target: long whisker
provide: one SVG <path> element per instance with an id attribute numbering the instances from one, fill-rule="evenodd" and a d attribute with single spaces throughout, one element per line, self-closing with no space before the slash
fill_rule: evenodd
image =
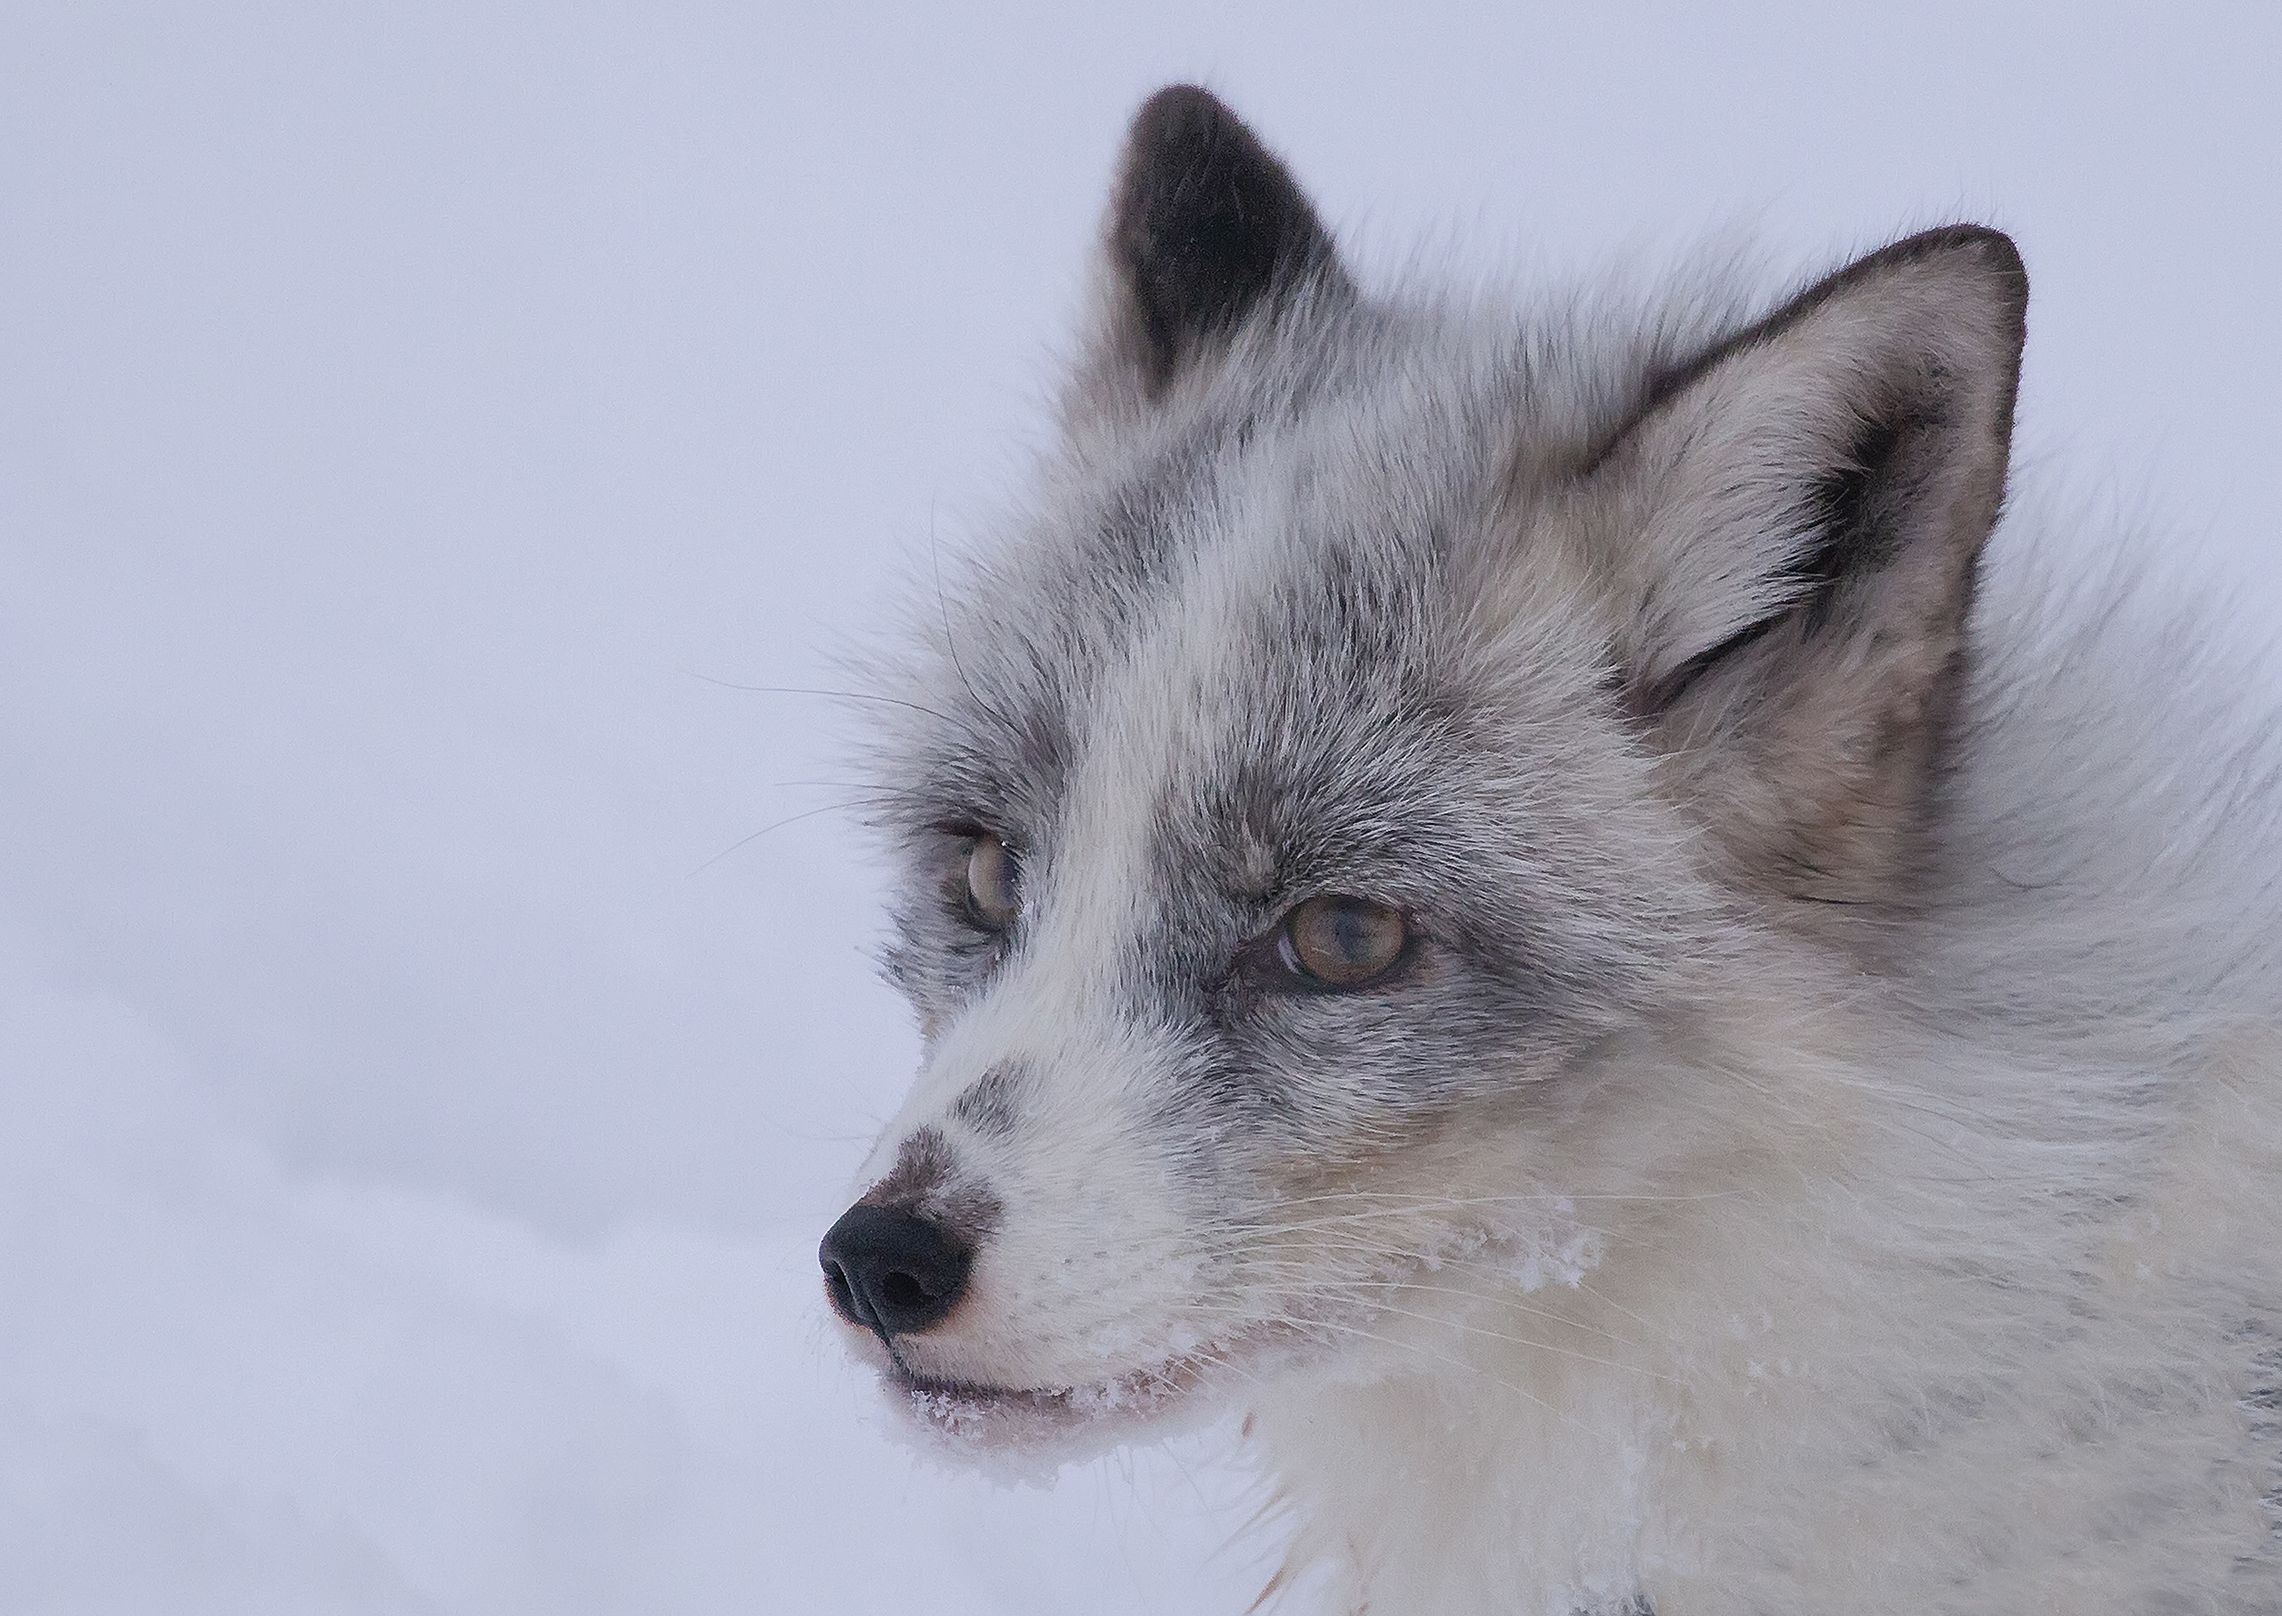
<path id="1" fill-rule="evenodd" d="M 939 710 L 914 701 L 881 693 L 798 686 L 750 684 L 722 679 L 692 670 L 684 670 L 692 677 L 717 687 L 747 693 L 794 695 L 896 706 L 951 725 L 957 721 Z"/>
<path id="2" fill-rule="evenodd" d="M 1684 1384 L 1674 1377 L 1642 1366 L 1602 1357 L 1528 1337 L 1498 1331 L 1459 1320 L 1443 1318 L 1393 1306 L 1380 1299 L 1369 1303 L 1375 1310 L 1521 1347 L 1634 1373 L 1673 1384 Z"/>
<path id="3" fill-rule="evenodd" d="M 793 824 L 827 814 L 847 811 L 857 805 L 845 802 L 833 802 L 784 817 L 743 836 L 686 873 L 685 879 L 693 878 L 733 855 L 754 841 Z"/>
<path id="4" fill-rule="evenodd" d="M 1646 1319 L 1618 1303 L 1586 1282 L 1580 1274 L 1573 1282 L 1576 1288 L 1605 1306 L 1636 1322 L 1652 1332 L 1657 1328 Z"/>
<path id="5" fill-rule="evenodd" d="M 1292 1198 L 1277 1203 L 1283 1207 L 1347 1201 L 1416 1203 L 1430 1208 L 1553 1202 L 1601 1202 L 1691 1203 L 1739 1198 L 1749 1194 L 1742 1190 L 1714 1191 L 1683 1195 L 1554 1191 L 1457 1197 L 1436 1193 L 1386 1190 L 1346 1190 Z"/>
<path id="6" fill-rule="evenodd" d="M 1500 1289 L 1473 1290 L 1425 1282 L 1403 1275 L 1323 1277 L 1314 1264 L 1299 1258 L 1285 1259 L 1270 1257 L 1246 1264 L 1252 1274 L 1273 1283 L 1280 1281 L 1320 1295 L 1350 1294 L 1364 1306 L 1381 1306 L 1368 1292 L 1407 1291 L 1418 1294 L 1448 1296 L 1547 1321 L 1562 1328 L 1597 1337 L 1623 1348 L 1646 1353 L 1652 1347 L 1563 1313 L 1522 1300 Z M 1655 1328 L 1637 1315 L 1618 1308 L 1650 1331 Z M 1369 1248 L 1359 1248 L 1367 1255 L 1380 1255 Z M 1596 1292 L 1590 1292 L 1598 1300 L 1606 1301 Z"/>
<path id="7" fill-rule="evenodd" d="M 1506 1310 L 1546 1320 L 1563 1327 L 1599 1337 L 1617 1345 L 1638 1350 L 1648 1350 L 1646 1345 L 1549 1309 L 1522 1302 L 1502 1292 L 1475 1292 L 1452 1286 L 1429 1284 L 1410 1279 L 1392 1277 L 1357 1281 L 1341 1281 L 1343 1285 L 1363 1285 L 1378 1289 L 1392 1289 L 1478 1301 Z"/>
<path id="8" fill-rule="evenodd" d="M 1312 1320 L 1281 1314 L 1263 1317 L 1246 1310 L 1201 1302 L 1191 1302 L 1188 1311 L 1242 1317 L 1249 1322 L 1269 1324 L 1290 1328 L 1303 1335 L 1314 1330 L 1329 1330 L 1401 1351 L 1406 1351 L 1459 1370 L 1519 1396 L 1570 1427 L 1598 1441 L 1616 1440 L 1611 1433 L 1596 1430 L 1562 1409 L 1531 1392 L 1462 1359 L 1351 1324 L 1321 1319 Z"/>
<path id="9" fill-rule="evenodd" d="M 1486 1275 L 1510 1274 L 1509 1252 L 1501 1245 L 1495 1258 L 1471 1253 L 1437 1252 L 1429 1263 L 1410 1246 L 1358 1239 L 1311 1239 L 1301 1243 L 1269 1240 L 1243 1242 L 1222 1248 L 1205 1246 L 1206 1255 L 1237 1257 L 1247 1269 L 1264 1269 L 1283 1263 L 1302 1270 L 1318 1267 L 1318 1254 L 1332 1252 L 1389 1262 L 1407 1273 L 1418 1269 L 1469 1271 Z"/>
<path id="10" fill-rule="evenodd" d="M 1218 1238 L 1233 1242 L 1266 1235 L 1350 1228 L 1402 1218 L 1416 1217 L 1427 1212 L 1467 1210 L 1467 1203 L 1450 1203 L 1446 1206 L 1385 1208 L 1331 1215 L 1319 1218 L 1232 1225 L 1220 1232 Z M 1592 1224 L 1573 1223 L 1568 1226 L 1579 1232 L 1600 1236 L 1611 1241 L 1629 1245 L 1636 1243 L 1614 1231 Z"/>
<path id="11" fill-rule="evenodd" d="M 944 638 L 944 645 L 958 679 L 973 702 L 1010 734 L 1015 732 L 1015 727 L 997 707 L 983 696 L 967 673 L 959 656 L 946 593 L 943 584 L 939 535 L 935 508 L 931 503 L 929 519 L 929 539 L 933 578 Z"/>

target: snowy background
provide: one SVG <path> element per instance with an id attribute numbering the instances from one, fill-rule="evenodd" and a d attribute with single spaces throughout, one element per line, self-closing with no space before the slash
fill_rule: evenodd
<path id="1" fill-rule="evenodd" d="M 1067 1473 L 1055 1490 L 1001 1490 L 907 1456 L 823 1331 L 813 1247 L 913 1061 L 913 1034 L 867 964 L 879 892 L 839 801 L 831 704 L 735 686 L 820 686 L 903 567 L 986 527 L 1041 419 L 1123 117 L 1159 81 L 1204 77 L 1291 157 L 1367 270 L 1428 258 L 1571 271 L 1746 225 L 1786 271 L 1960 212 L 2014 229 L 2036 280 L 2024 415 L 2031 461 L 2154 525 L 2216 589 L 2271 610 L 2282 565 L 2275 378 L 2282 375 L 2282 6 L 1334 7 L 840 7 L 691 0 L 409 0 L 382 7 L 14 0 L 0 16 L 0 1613 L 869 1613 L 917 1598 L 942 1613 L 1237 1612 L 1258 1584 L 1259 1545 L 1225 1546 L 1242 1486 L 1209 1439 Z"/>

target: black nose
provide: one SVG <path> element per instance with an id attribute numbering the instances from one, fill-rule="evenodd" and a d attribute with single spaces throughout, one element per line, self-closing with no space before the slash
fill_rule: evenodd
<path id="1" fill-rule="evenodd" d="M 939 1225 L 907 1209 L 858 1204 L 849 1210 L 826 1235 L 818 1253 L 832 1304 L 841 1316 L 860 1326 L 890 1335 L 922 1331 L 946 1316 L 963 1292 L 972 1253 Z"/>

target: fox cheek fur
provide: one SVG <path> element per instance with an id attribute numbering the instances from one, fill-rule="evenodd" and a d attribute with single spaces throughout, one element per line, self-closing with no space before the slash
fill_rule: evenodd
<path id="1" fill-rule="evenodd" d="M 1364 290 L 1284 167 L 1212 96 L 1175 87 L 1140 110 L 1110 206 L 1089 341 L 1027 519 L 924 597 L 880 675 L 873 802 L 903 876 L 888 969 L 920 1011 L 929 1057 L 822 1252 L 832 1302 L 911 1408 L 979 1455 L 1241 1406 L 1292 1544 L 1279 1591 L 1336 1612 L 1435 1613 L 2271 1612 L 2282 1607 L 2275 1518 L 2282 1243 L 2282 796 L 2266 674 L 2217 630 L 2182 668 L 2175 622 L 2089 544 L 2004 511 L 2028 281 L 2006 236 L 1958 225 L 1898 240 L 1755 315 L 1705 286 L 1630 312 L 1610 293 L 1532 316 L 1482 300 Z"/>

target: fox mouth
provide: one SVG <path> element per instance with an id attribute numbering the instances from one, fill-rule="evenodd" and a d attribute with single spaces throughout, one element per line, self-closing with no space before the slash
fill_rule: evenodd
<path id="1" fill-rule="evenodd" d="M 1254 1342 L 1218 1341 L 1196 1350 L 1090 1382 L 1063 1386 L 1014 1386 L 929 1374 L 914 1368 L 891 1343 L 878 1367 L 895 1412 L 925 1440 L 951 1449 L 963 1459 L 1010 1462 L 1018 1471 L 1033 1463 L 1053 1465 L 1109 1449 L 1147 1429 L 1150 1435 L 1165 1435 L 1174 1427 L 1207 1422 L 1221 1410 L 1220 1388 L 1231 1351 Z"/>
<path id="2" fill-rule="evenodd" d="M 1066 1444 L 1073 1438 L 1098 1437 L 1106 1446 L 1142 1424 L 1160 1424 L 1166 1417 L 1209 1401 L 1204 1364 L 1192 1358 L 1176 1359 L 1087 1384 L 1055 1387 L 1013 1387 L 931 1375 L 913 1370 L 897 1352 L 882 1377 L 903 1412 L 929 1434 L 961 1448 L 1016 1452 Z"/>

